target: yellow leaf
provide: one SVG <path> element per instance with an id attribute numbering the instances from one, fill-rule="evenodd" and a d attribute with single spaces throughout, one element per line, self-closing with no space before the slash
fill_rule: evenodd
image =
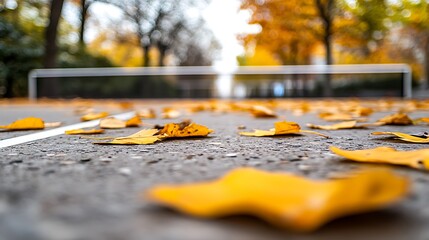
<path id="1" fill-rule="evenodd" d="M 105 145 L 109 144 L 114 145 L 137 145 L 152 144 L 161 139 L 160 138 L 159 136 L 153 136 L 159 132 L 159 130 L 155 129 L 144 129 L 142 130 L 129 136 L 114 138 L 112 141 L 108 142 L 97 142 L 94 144 L 100 144 Z"/>
<path id="2" fill-rule="evenodd" d="M 142 122 L 139 116 L 135 115 L 137 116 L 135 116 L 130 119 L 126 121 L 126 127 L 139 127 Z"/>
<path id="3" fill-rule="evenodd" d="M 429 124 L 429 117 L 424 117 L 416 119 L 412 122 L 414 122 L 414 124 L 425 123 Z"/>
<path id="4" fill-rule="evenodd" d="M 90 113 L 85 115 L 81 117 L 81 121 L 89 121 L 103 118 L 108 116 L 109 114 L 106 112 L 102 112 L 98 113 Z"/>
<path id="5" fill-rule="evenodd" d="M 277 116 L 275 112 L 267 107 L 260 105 L 255 105 L 257 106 L 252 106 L 252 108 L 250 110 L 251 113 L 254 117 L 259 118 L 276 118 Z"/>
<path id="6" fill-rule="evenodd" d="M 179 111 L 173 108 L 168 107 L 164 107 L 166 108 L 163 108 L 162 114 L 162 118 L 166 119 L 170 119 L 177 118 L 182 114 Z"/>
<path id="7" fill-rule="evenodd" d="M 377 121 L 377 123 L 380 123 L 384 125 L 412 125 L 413 123 L 413 121 L 409 118 L 407 114 L 403 113 L 394 113 L 396 114 L 389 115 L 382 118 Z"/>
<path id="8" fill-rule="evenodd" d="M 363 125 L 357 125 L 357 121 L 347 121 L 345 122 L 341 122 L 336 124 L 330 125 L 321 125 L 307 124 L 307 126 L 314 129 L 331 130 L 349 129 L 364 128 L 366 127 Z"/>
<path id="9" fill-rule="evenodd" d="M 276 122 L 275 124 L 275 128 L 274 129 L 266 130 L 259 130 L 257 129 L 253 131 L 255 132 L 239 132 L 240 135 L 246 136 L 263 137 L 268 136 L 289 135 L 299 134 L 306 133 L 314 134 L 328 138 L 330 138 L 329 137 L 323 134 L 314 131 L 302 130 L 298 124 L 294 122 L 289 122 L 284 121 L 280 122 Z"/>
<path id="10" fill-rule="evenodd" d="M 156 118 L 155 110 L 147 108 L 149 109 L 142 109 L 138 111 L 137 110 L 137 114 L 140 118 L 151 119 Z"/>
<path id="11" fill-rule="evenodd" d="M 44 126 L 47 128 L 51 128 L 58 127 L 62 125 L 62 122 L 51 122 L 47 123 L 44 123 Z"/>
<path id="12" fill-rule="evenodd" d="M 26 118 L 20 119 L 8 125 L 2 126 L 0 126 L 0 128 L 12 131 L 19 130 L 35 130 L 44 129 L 45 125 L 44 126 L 44 122 L 42 119 L 34 117 L 28 117 Z"/>
<path id="13" fill-rule="evenodd" d="M 104 132 L 104 130 L 102 129 L 92 129 L 88 130 L 82 129 L 76 129 L 72 130 L 69 130 L 65 131 L 65 134 L 70 135 L 77 135 L 84 134 L 82 135 L 89 134 L 100 134 Z"/>
<path id="14" fill-rule="evenodd" d="M 405 133 L 397 132 L 373 132 L 370 134 L 375 135 L 386 135 L 395 136 L 398 138 L 396 139 L 402 140 L 407 142 L 418 143 L 429 143 L 429 136 L 425 135 L 420 136 L 410 135 Z"/>
<path id="15" fill-rule="evenodd" d="M 293 122 L 290 122 L 282 121 L 280 122 L 276 122 L 275 125 L 275 134 L 277 135 L 288 134 L 292 134 L 299 133 L 301 129 L 299 125 L 297 123 Z"/>
<path id="16" fill-rule="evenodd" d="M 358 150 L 350 151 L 344 150 L 331 146 L 330 148 L 332 152 L 353 161 L 373 163 L 387 163 L 399 165 L 403 165 L 419 169 L 429 169 L 429 149 L 424 149 L 408 151 L 397 151 L 396 149 L 388 147 L 379 147 L 372 149 Z"/>
<path id="17" fill-rule="evenodd" d="M 303 177 L 282 173 L 272 173 L 250 168 L 240 168 L 230 172 L 220 179 L 208 182 L 195 183 L 179 185 L 166 185 L 156 186 L 148 190 L 145 196 L 150 200 L 175 209 L 184 213 L 199 217 L 210 218 L 246 214 L 257 216 L 274 225 L 299 231 L 312 231 L 333 219 L 348 215 L 360 213 L 382 208 L 396 201 L 405 195 L 408 190 L 408 179 L 398 176 L 387 170 L 374 170 L 359 173 L 353 177 L 348 178 L 323 181 L 311 180 Z"/>
<path id="18" fill-rule="evenodd" d="M 328 112 L 324 113 L 320 113 L 319 116 L 322 119 L 328 121 L 348 121 L 355 120 L 355 116 L 354 118 L 351 114 L 345 113 L 333 113 Z"/>
<path id="19" fill-rule="evenodd" d="M 115 117 L 111 117 L 107 118 L 101 119 L 99 124 L 100 128 L 107 129 L 116 129 L 125 128 L 126 126 L 126 122 L 122 120 L 114 118 Z"/>
<path id="20" fill-rule="evenodd" d="M 123 145 L 143 145 L 152 144 L 160 140 L 159 137 L 155 136 L 148 136 L 150 137 L 131 138 L 122 138 L 124 139 L 119 138 L 115 139 L 110 142 L 104 143 L 96 143 L 99 144 L 104 144 Z"/>
<path id="21" fill-rule="evenodd" d="M 119 137 L 115 139 L 118 139 L 135 138 L 139 138 L 150 137 L 155 135 L 160 131 L 157 129 L 145 129 L 138 131 L 138 132 L 128 136 L 124 137 Z"/>
<path id="22" fill-rule="evenodd" d="M 167 138 L 184 137 L 201 137 L 206 136 L 214 131 L 210 129 L 205 126 L 189 122 L 190 121 L 185 121 L 179 124 L 175 123 L 170 123 L 165 125 L 163 129 L 160 130 L 159 134 Z"/>

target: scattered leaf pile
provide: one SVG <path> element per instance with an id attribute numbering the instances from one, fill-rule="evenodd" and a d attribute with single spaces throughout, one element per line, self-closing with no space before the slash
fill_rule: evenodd
<path id="1" fill-rule="evenodd" d="M 362 172 L 351 178 L 325 181 L 312 180 L 290 174 L 267 172 L 250 168 L 239 168 L 230 172 L 216 181 L 178 185 L 163 185 L 150 188 L 146 195 L 150 200 L 178 210 L 184 213 L 199 217 L 210 218 L 241 214 L 248 214 L 257 216 L 274 225 L 299 231 L 313 231 L 333 219 L 352 214 L 364 212 L 385 207 L 403 197 L 408 192 L 408 180 L 402 177 L 397 176 L 390 172 L 381 170 Z"/>

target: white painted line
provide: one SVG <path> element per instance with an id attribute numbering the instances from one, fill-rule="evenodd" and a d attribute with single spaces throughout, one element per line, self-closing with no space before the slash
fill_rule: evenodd
<path id="1" fill-rule="evenodd" d="M 94 127 L 99 124 L 100 120 L 94 120 L 92 121 L 84 122 L 66 126 L 44 131 L 26 135 L 12 138 L 3 140 L 0 140 L 0 148 L 3 148 L 16 145 L 33 141 L 47 138 L 63 134 L 68 130 L 83 128 Z M 123 120 L 129 119 L 135 115 L 135 111 L 114 115 L 113 117 Z"/>

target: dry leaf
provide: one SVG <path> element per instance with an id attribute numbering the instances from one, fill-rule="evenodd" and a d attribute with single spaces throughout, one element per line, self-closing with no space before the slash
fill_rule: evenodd
<path id="1" fill-rule="evenodd" d="M 357 121 L 345 121 L 347 122 L 343 122 L 331 125 L 321 125 L 307 124 L 307 126 L 314 129 L 331 130 L 350 129 L 364 128 L 367 126 L 363 125 L 357 125 Z"/>
<path id="2" fill-rule="evenodd" d="M 139 116 L 141 118 L 147 119 L 151 119 L 156 118 L 156 114 L 154 110 L 152 109 L 146 108 L 148 109 L 142 109 L 136 112 L 137 116 Z"/>
<path id="3" fill-rule="evenodd" d="M 142 122 L 139 116 L 135 115 L 137 116 L 135 116 L 130 119 L 126 121 L 126 127 L 139 127 Z"/>
<path id="4" fill-rule="evenodd" d="M 422 169 L 429 169 L 429 149 L 424 149 L 409 151 L 397 151 L 396 149 L 388 147 L 380 147 L 372 149 L 358 150 L 350 151 L 344 150 L 331 146 L 331 151 L 339 155 L 348 159 L 360 162 L 377 163 L 387 163 L 399 165 L 405 165 L 413 168 Z"/>
<path id="5" fill-rule="evenodd" d="M 247 214 L 257 216 L 274 225 L 299 231 L 312 231 L 333 219 L 348 215 L 366 212 L 385 207 L 403 197 L 407 192 L 409 187 L 408 180 L 402 177 L 398 176 L 387 170 L 376 170 L 361 172 L 351 178 L 321 181 L 308 179 L 300 176 L 282 173 L 272 173 L 250 168 L 240 168 L 230 172 L 220 179 L 208 182 L 186 184 L 180 185 L 166 185 L 156 186 L 148 190 L 145 196 L 150 200 L 170 207 L 184 213 L 199 217 L 209 218 Z"/>
<path id="6" fill-rule="evenodd" d="M 104 118 L 108 116 L 109 114 L 106 112 L 102 112 L 98 113 L 90 113 L 85 115 L 81 117 L 81 121 L 88 121 Z"/>
<path id="7" fill-rule="evenodd" d="M 429 117 L 424 117 L 420 118 L 413 120 L 413 123 L 416 124 L 424 123 L 429 124 Z"/>
<path id="8" fill-rule="evenodd" d="M 166 119 L 170 119 L 177 118 L 182 114 L 179 111 L 173 108 L 169 107 L 165 107 L 164 109 L 163 107 L 162 114 L 161 113 L 162 117 L 162 118 Z"/>
<path id="9" fill-rule="evenodd" d="M 104 144 L 102 145 L 111 144 L 121 145 L 142 144 L 152 144 L 160 140 L 160 136 L 154 136 L 160 131 L 156 129 L 143 129 L 143 130 L 128 136 L 115 138 L 110 142 L 97 142 L 94 144 Z"/>
<path id="10" fill-rule="evenodd" d="M 429 135 L 426 133 L 420 136 L 414 135 L 410 135 L 405 133 L 397 132 L 373 132 L 370 134 L 375 135 L 384 135 L 395 136 L 396 138 L 397 139 L 408 142 L 417 143 L 429 143 Z"/>
<path id="11" fill-rule="evenodd" d="M 49 123 L 44 123 L 44 126 L 47 128 L 51 128 L 58 127 L 62 125 L 62 122 L 47 122 Z"/>
<path id="12" fill-rule="evenodd" d="M 262 137 L 267 136 L 288 135 L 292 135 L 296 134 L 307 133 L 319 135 L 324 137 L 329 138 L 329 137 L 323 134 L 314 131 L 302 130 L 298 124 L 294 122 L 289 122 L 283 121 L 281 122 L 277 122 L 275 123 L 275 127 L 274 129 L 266 130 L 259 130 L 257 129 L 253 131 L 255 132 L 239 132 L 240 135 L 247 136 Z"/>
<path id="13" fill-rule="evenodd" d="M 165 125 L 163 129 L 160 130 L 159 134 L 166 138 L 185 137 L 201 137 L 206 136 L 214 131 L 210 129 L 205 126 L 193 123 L 189 121 L 185 121 L 181 123 L 170 123 Z"/>
<path id="14" fill-rule="evenodd" d="M 325 113 L 320 113 L 319 116 L 322 119 L 326 121 L 349 121 L 356 120 L 356 116 L 355 118 L 352 114 L 346 113 L 337 113 L 323 112 Z M 360 121 L 362 120 L 361 118 Z"/>
<path id="15" fill-rule="evenodd" d="M 178 124 L 174 123 L 166 124 L 162 130 L 154 129 L 145 129 L 126 137 L 111 138 L 109 139 L 114 139 L 110 142 L 98 142 L 95 144 L 151 144 L 161 140 L 168 139 L 166 138 L 199 137 L 205 136 L 214 131 L 202 125 L 197 124 L 186 121 Z"/>
<path id="16" fill-rule="evenodd" d="M 65 134 L 70 135 L 83 135 L 96 134 L 100 134 L 104 132 L 104 130 L 102 129 L 92 129 L 88 130 L 82 129 L 76 129 L 72 130 L 69 130 L 65 131 Z"/>
<path id="17" fill-rule="evenodd" d="M 376 121 L 381 125 L 412 125 L 413 123 L 413 121 L 409 118 L 407 114 L 403 113 L 394 113 L 396 114 L 389 115 L 382 118 Z"/>
<path id="18" fill-rule="evenodd" d="M 101 119 L 99 124 L 100 128 L 107 129 L 116 129 L 125 128 L 126 126 L 126 121 L 121 120 L 113 117 L 111 117 L 107 118 Z"/>
<path id="19" fill-rule="evenodd" d="M 5 129 L 10 131 L 23 130 L 35 130 L 44 129 L 45 125 L 44 126 L 44 122 L 42 119 L 34 117 L 28 117 L 26 118 L 20 119 L 8 125 L 2 126 L 0 126 L 0 129 Z"/>
<path id="20" fill-rule="evenodd" d="M 276 118 L 277 116 L 275 112 L 267 107 L 261 105 L 257 105 L 251 107 L 250 111 L 253 116 L 257 118 Z"/>

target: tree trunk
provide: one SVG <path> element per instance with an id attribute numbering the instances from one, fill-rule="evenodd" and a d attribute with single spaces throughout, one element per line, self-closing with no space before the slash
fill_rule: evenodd
<path id="1" fill-rule="evenodd" d="M 424 65 L 424 70 L 425 80 L 423 84 L 423 88 L 428 89 L 429 89 L 429 33 L 427 33 L 425 41 L 424 52 L 425 52 Z"/>
<path id="2" fill-rule="evenodd" d="M 14 79 L 10 72 L 11 71 L 7 71 L 5 78 L 6 82 L 6 89 L 4 97 L 6 98 L 10 98 L 14 97 L 13 90 Z"/>
<path id="3" fill-rule="evenodd" d="M 44 68 L 52 68 L 56 67 L 57 48 L 57 42 L 58 26 L 61 15 L 64 0 L 51 0 L 50 8 L 49 23 L 46 29 L 45 34 L 45 53 L 43 63 Z M 45 96 L 56 97 L 59 91 L 57 81 L 54 79 L 46 79 L 42 85 L 41 93 Z"/>
<path id="4" fill-rule="evenodd" d="M 332 35 L 332 31 L 333 15 L 332 17 L 334 6 L 334 0 L 327 0 L 326 3 L 322 3 L 322 0 L 314 0 L 319 14 L 319 16 L 322 20 L 323 28 L 323 42 L 325 50 L 325 60 L 327 65 L 331 65 L 333 63 L 332 48 L 332 40 L 331 42 Z M 332 97 L 332 91 L 331 78 L 330 74 L 323 74 L 323 81 L 324 85 L 323 90 L 323 97 Z"/>
<path id="5" fill-rule="evenodd" d="M 150 45 L 143 45 L 143 66 L 145 67 L 149 67 L 150 65 L 150 58 L 149 53 L 150 49 Z"/>
<path id="6" fill-rule="evenodd" d="M 86 24 L 87 15 L 90 4 L 87 0 L 81 0 L 81 6 L 80 13 L 81 13 L 80 17 L 81 23 L 80 21 L 79 38 L 79 47 L 83 48 L 85 47 L 85 43 L 84 36 Z"/>
<path id="7" fill-rule="evenodd" d="M 160 44 L 158 45 L 159 57 L 158 62 L 158 66 L 162 66 L 161 67 L 165 66 L 165 61 L 167 48 L 164 44 Z"/>

